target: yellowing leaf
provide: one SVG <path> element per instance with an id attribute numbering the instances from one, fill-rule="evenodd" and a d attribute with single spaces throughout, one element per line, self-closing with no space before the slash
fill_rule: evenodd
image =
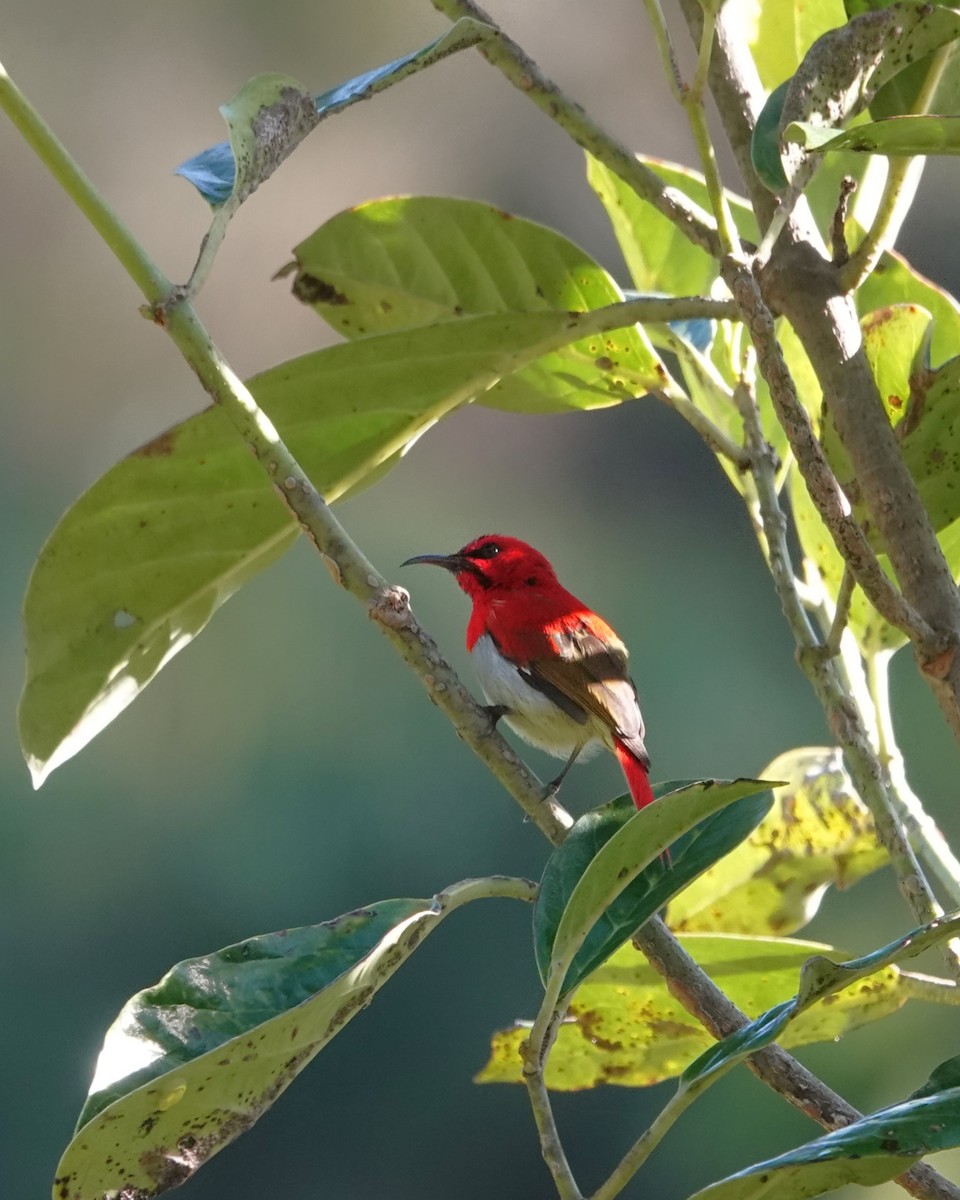
<path id="1" fill-rule="evenodd" d="M 603 1083 L 637 1087 L 650 1085 L 676 1076 L 715 1042 L 712 1037 L 669 993 L 663 981 L 640 952 L 628 942 L 579 986 L 546 1065 L 546 1083 L 551 1090 L 567 1091 L 591 1088 Z M 751 938 L 720 934 L 681 934 L 681 944 L 751 1019 L 796 993 L 800 968 L 809 956 L 825 952 L 817 943 L 778 938 Z M 791 1022 L 780 1041 L 785 1047 L 832 1040 L 863 1024 L 886 1016 L 900 1008 L 907 998 L 897 967 L 890 966 L 832 996 L 829 1004 L 818 1004 Z M 494 1034 L 489 1061 L 476 1077 L 476 1082 L 521 1082 L 520 1048 L 530 1029 L 520 1024 Z"/>
<path id="2" fill-rule="evenodd" d="M 876 840 L 872 815 L 854 791 L 837 749 L 821 747 L 798 748 L 779 757 L 764 770 L 768 777 L 789 780 L 788 786 L 775 789 L 773 809 L 745 841 L 672 900 L 668 910 L 668 923 L 674 930 L 750 934 L 789 934 L 799 929 L 813 917 L 828 886 L 847 887 L 886 863 L 887 856 Z"/>

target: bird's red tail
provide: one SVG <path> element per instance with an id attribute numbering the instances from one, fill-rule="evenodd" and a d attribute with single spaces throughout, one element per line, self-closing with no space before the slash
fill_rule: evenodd
<path id="1" fill-rule="evenodd" d="M 614 739 L 614 751 L 624 773 L 631 795 L 638 810 L 653 802 L 655 798 L 650 783 L 646 766 L 625 746 L 618 739 Z"/>

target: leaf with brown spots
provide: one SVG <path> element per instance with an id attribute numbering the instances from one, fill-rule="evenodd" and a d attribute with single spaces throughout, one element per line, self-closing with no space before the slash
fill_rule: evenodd
<path id="1" fill-rule="evenodd" d="M 546 1083 L 552 1090 L 578 1090 L 609 1082 L 621 1086 L 646 1086 L 677 1076 L 717 1043 L 669 993 L 666 983 L 629 942 L 587 977 L 573 995 L 569 1022 L 562 1024 L 546 1065 Z M 812 953 L 837 953 L 814 943 L 790 939 L 741 937 L 719 934 L 680 934 L 679 939 L 684 948 L 741 1010 L 754 1019 L 795 994 L 801 966 Z M 854 987 L 837 994 L 834 1003 L 811 1010 L 790 1023 L 781 1040 L 784 1046 L 830 1041 L 867 1022 L 879 1019 L 899 1009 L 908 999 L 895 967 L 888 967 L 875 978 L 875 987 L 866 993 Z M 490 1060 L 476 1078 L 478 1082 L 522 1082 L 519 1046 L 528 1034 L 528 1027 L 521 1024 L 493 1035 Z"/>
<path id="2" fill-rule="evenodd" d="M 294 249 L 297 269 L 292 292 L 345 337 L 352 338 L 483 313 L 567 310 L 576 314 L 621 301 L 624 296 L 610 275 L 583 250 L 552 229 L 477 201 L 447 197 L 415 196 L 372 200 L 335 215 Z M 479 399 L 482 404 L 515 411 L 547 412 L 608 407 L 660 387 L 666 371 L 642 330 L 635 326 L 574 342 L 556 350 L 497 383 Z"/>
<path id="3" fill-rule="evenodd" d="M 689 1200 L 754 1200 L 774 1196 L 779 1200 L 795 1200 L 822 1195 L 850 1183 L 871 1187 L 900 1175 L 924 1155 L 960 1145 L 960 1088 L 948 1088 L 932 1095 L 887 1107 L 778 1157 L 754 1165 L 698 1192 Z"/>
<path id="4" fill-rule="evenodd" d="M 463 904 L 484 894 L 481 881 L 468 881 L 429 900 L 401 899 L 384 901 L 318 925 L 258 936 L 208 955 L 178 964 L 155 986 L 132 996 L 107 1034 L 76 1133 L 58 1165 L 55 1187 L 62 1200 L 101 1200 L 106 1195 L 154 1195 L 182 1183 L 227 1144 L 251 1127 L 316 1054 L 357 1014 L 445 916 Z"/>

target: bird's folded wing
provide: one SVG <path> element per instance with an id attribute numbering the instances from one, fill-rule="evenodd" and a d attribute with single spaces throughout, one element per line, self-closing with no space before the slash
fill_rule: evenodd
<path id="1" fill-rule="evenodd" d="M 627 670 L 627 655 L 623 645 L 610 629 L 609 636 L 600 637 L 583 622 L 576 621 L 550 631 L 551 640 L 557 651 L 556 655 L 538 658 L 526 664 L 524 673 L 532 684 L 556 700 L 552 693 L 557 692 L 582 711 L 599 719 L 640 758 L 647 756 L 643 744 L 644 728 L 637 701 L 636 690 Z"/>

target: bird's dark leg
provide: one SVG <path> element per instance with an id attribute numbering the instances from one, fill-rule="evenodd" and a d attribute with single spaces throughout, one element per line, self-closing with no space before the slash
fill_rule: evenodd
<path id="1" fill-rule="evenodd" d="M 545 798 L 556 795 L 564 778 L 577 759 L 583 747 L 577 746 L 563 767 L 558 776 L 547 784 L 545 790 Z"/>
<path id="2" fill-rule="evenodd" d="M 481 706 L 489 718 L 491 727 L 491 731 L 495 729 L 498 722 L 503 717 L 510 711 L 507 706 L 498 704 Z"/>

